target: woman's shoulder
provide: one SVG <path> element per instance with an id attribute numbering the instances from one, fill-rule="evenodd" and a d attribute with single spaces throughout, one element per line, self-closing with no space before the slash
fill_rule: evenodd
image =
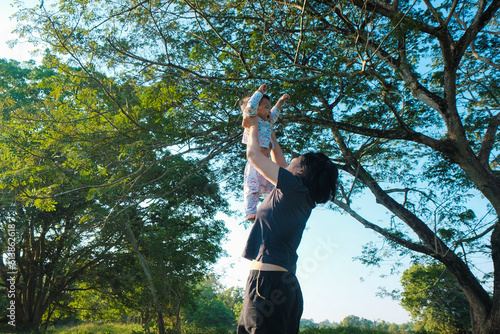
<path id="1" fill-rule="evenodd" d="M 291 199 L 297 203 L 304 203 L 302 204 L 298 204 L 299 206 L 306 205 L 309 209 L 313 209 L 316 205 L 312 199 L 310 195 L 309 190 L 304 184 L 299 176 L 295 175 L 289 171 L 282 167 L 281 166 L 278 176 L 278 182 L 276 188 L 284 195 Z"/>
<path id="2" fill-rule="evenodd" d="M 304 184 L 299 176 L 295 175 L 286 169 L 282 167 L 279 168 L 278 178 L 278 182 L 277 187 L 281 189 L 285 188 L 288 189 L 293 189 L 303 187 L 305 188 Z"/>

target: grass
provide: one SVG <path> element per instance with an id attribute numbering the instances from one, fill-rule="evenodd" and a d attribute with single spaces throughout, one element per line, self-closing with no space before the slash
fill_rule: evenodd
<path id="1" fill-rule="evenodd" d="M 143 329 L 141 325 L 137 324 L 127 324 L 105 323 L 88 323 L 75 326 L 65 326 L 49 328 L 45 333 L 48 334 L 110 334 L 114 333 L 127 334 L 134 334 L 143 333 Z"/>
<path id="2" fill-rule="evenodd" d="M 95 322 L 91 323 L 86 323 L 78 325 L 71 325 L 50 327 L 46 330 L 42 330 L 36 333 L 47 334 L 112 334 L 116 333 L 123 334 L 143 334 L 144 330 L 142 326 L 138 324 L 124 324 L 116 323 Z M 354 327 L 319 328 L 313 327 L 301 330 L 300 334 L 387 334 L 392 333 L 389 331 L 370 329 L 362 329 Z M 208 334 L 207 330 L 200 331 L 195 329 L 195 331 L 185 328 L 186 333 L 203 333 Z M 19 333 L 21 332 L 7 331 L 0 323 L 0 333 Z M 236 333 L 213 329 L 208 332 L 212 333 Z M 151 330 L 151 334 L 156 331 Z M 27 334 L 28 332 L 22 332 Z"/>

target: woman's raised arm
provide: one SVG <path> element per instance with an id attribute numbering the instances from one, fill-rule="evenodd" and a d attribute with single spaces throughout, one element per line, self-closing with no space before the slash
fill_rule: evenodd
<path id="1" fill-rule="evenodd" d="M 280 166 L 272 161 L 261 152 L 258 135 L 258 121 L 257 117 L 250 117 L 245 115 L 243 119 L 243 126 L 249 130 L 249 135 L 247 145 L 247 158 L 257 171 L 263 176 L 270 182 L 276 186 L 278 178 L 279 170 Z"/>
<path id="2" fill-rule="evenodd" d="M 277 140 L 274 130 L 273 129 L 271 136 L 272 139 L 274 144 L 274 148 L 271 151 L 271 159 L 281 167 L 286 168 L 288 165 L 284 156 L 284 154 Z"/>

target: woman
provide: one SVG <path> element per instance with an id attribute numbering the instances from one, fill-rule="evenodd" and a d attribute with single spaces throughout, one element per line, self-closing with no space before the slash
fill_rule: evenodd
<path id="1" fill-rule="evenodd" d="M 242 256 L 252 261 L 246 288 L 244 303 L 238 326 L 238 334 L 252 333 L 287 334 L 298 333 L 303 307 L 303 300 L 299 284 L 295 276 L 297 257 L 296 251 L 299 245 L 304 228 L 312 210 L 317 203 L 324 203 L 334 198 L 338 174 L 338 169 L 323 153 L 308 153 L 294 159 L 284 169 L 284 157 L 274 135 L 275 147 L 272 154 L 274 163 L 260 151 L 258 135 L 258 122 L 256 117 L 244 116 L 243 126 L 250 131 L 247 146 L 247 158 L 257 171 L 273 184 L 275 188 L 258 207 L 256 218 Z"/>

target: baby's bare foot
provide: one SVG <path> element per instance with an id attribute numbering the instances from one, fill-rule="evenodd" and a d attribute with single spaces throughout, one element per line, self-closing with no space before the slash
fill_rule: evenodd
<path id="1" fill-rule="evenodd" d="M 254 221 L 256 217 L 256 214 L 255 213 L 251 213 L 250 215 L 249 213 L 246 217 L 247 220 L 250 221 Z"/>

